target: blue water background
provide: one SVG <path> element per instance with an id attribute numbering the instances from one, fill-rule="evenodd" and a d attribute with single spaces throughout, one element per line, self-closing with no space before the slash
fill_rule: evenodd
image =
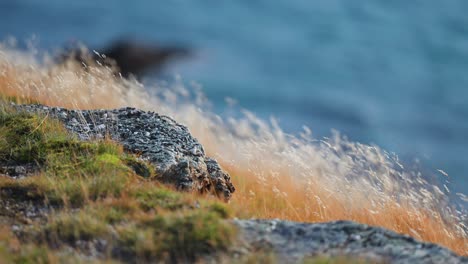
<path id="1" fill-rule="evenodd" d="M 198 52 L 194 58 L 171 66 L 167 73 L 180 73 L 185 80 L 198 82 L 214 105 L 215 111 L 222 113 L 226 105 L 224 99 L 231 96 L 241 105 L 264 118 L 274 115 L 288 132 L 298 132 L 304 124 L 309 126 L 316 137 L 329 136 L 331 129 L 336 129 L 353 141 L 376 144 L 397 154 L 409 163 L 417 159 L 421 160 L 423 170 L 436 173 L 437 168 L 449 173 L 450 188 L 455 192 L 468 194 L 468 1 L 462 0 L 429 1 L 385 0 L 315 0 L 159 1 L 120 1 L 112 0 L 86 1 L 2 0 L 0 4 L 0 39 L 13 36 L 20 40 L 30 39 L 35 34 L 34 44 L 37 48 L 52 50 L 71 40 L 80 40 L 94 47 L 101 47 L 113 40 L 125 36 L 166 44 L 178 44 L 190 46 Z"/>

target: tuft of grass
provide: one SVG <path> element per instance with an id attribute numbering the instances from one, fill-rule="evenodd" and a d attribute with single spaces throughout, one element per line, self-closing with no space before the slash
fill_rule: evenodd
<path id="1" fill-rule="evenodd" d="M 135 200 L 130 197 L 125 197 L 121 198 L 108 198 L 97 203 L 89 205 L 83 209 L 88 214 L 97 216 L 97 218 L 102 219 L 105 223 L 112 224 L 117 224 L 121 223 L 130 222 L 141 212 L 141 207 Z"/>
<path id="2" fill-rule="evenodd" d="M 192 207 L 192 199 L 180 193 L 164 187 L 155 188 L 149 185 L 144 186 L 140 186 L 136 188 L 131 191 L 131 195 L 135 197 L 135 198 L 141 206 L 142 210 L 146 211 L 153 210 L 157 208 L 161 208 L 165 210 L 175 210 L 182 209 L 185 207 Z"/>
<path id="3" fill-rule="evenodd" d="M 76 214 L 64 212 L 54 216 L 44 230 L 47 235 L 48 240 L 55 244 L 60 244 L 60 242 L 69 243 L 73 245 L 79 240 L 87 241 L 99 238 L 108 238 L 110 233 L 110 229 L 106 222 L 101 219 L 89 214 L 85 211 L 81 211 Z"/>
<path id="4" fill-rule="evenodd" d="M 8 177 L 4 177 L 0 176 L 0 197 L 14 199 L 18 200 L 35 201 L 44 201 L 44 193 L 52 191 L 50 186 L 48 184 L 43 178 L 39 178 L 35 176 L 30 177 L 21 179 L 12 179 Z"/>
<path id="5" fill-rule="evenodd" d="M 194 261 L 200 256 L 218 253 L 227 250 L 233 241 L 235 233 L 233 226 L 225 221 L 215 213 L 198 210 L 196 211 L 182 213 L 170 213 L 159 215 L 145 216 L 140 222 L 135 225 L 125 226 L 117 229 L 119 236 L 117 240 L 121 252 L 141 258 L 146 259 L 156 258 L 168 261 Z"/>
<path id="6" fill-rule="evenodd" d="M 196 254 L 205 254 L 209 253 L 215 249 L 226 249 L 232 236 L 233 232 L 232 228 L 226 223 L 222 222 L 220 216 L 211 212 L 205 212 L 197 211 L 188 213 L 184 215 L 174 214 L 170 214 L 166 216 L 158 216 L 152 219 L 143 221 L 143 226 L 150 227 L 155 230 L 155 234 L 164 241 L 163 246 L 164 251 L 169 251 L 175 258 L 179 253 L 189 259 L 193 259 Z"/>
<path id="7" fill-rule="evenodd" d="M 36 163 L 43 164 L 50 148 L 47 143 L 60 142 L 65 139 L 66 135 L 62 126 L 56 121 L 50 121 L 46 122 L 47 116 L 32 115 L 25 113 L 20 113 L 8 112 L 4 110 L 0 110 L 0 162 L 7 164 L 15 164 Z"/>

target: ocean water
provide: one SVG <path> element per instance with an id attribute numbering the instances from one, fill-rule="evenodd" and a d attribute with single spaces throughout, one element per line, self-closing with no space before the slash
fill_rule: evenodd
<path id="1" fill-rule="evenodd" d="M 440 169 L 449 174 L 448 183 L 453 192 L 468 193 L 468 29 L 468 2 L 463 0 L 432 1 L 374 0 L 353 1 L 341 0 L 306 1 L 302 0 L 276 1 L 256 0 L 187 2 L 177 1 L 160 2 L 144 0 L 134 2 L 109 0 L 95 1 L 17 0 L 13 1 L 0 1 L 0 39 L 13 37 L 19 40 L 18 47 L 53 51 L 71 40 L 80 40 L 98 50 L 115 39 L 129 37 L 167 45 L 175 44 L 188 46 L 195 51 L 196 56 L 170 64 L 163 76 L 181 75 L 188 85 L 193 81 L 200 85 L 213 106 L 213 111 L 223 115 L 244 107 L 262 118 L 277 117 L 282 128 L 291 133 L 298 133 L 304 124 L 309 127 L 315 137 L 329 136 L 333 128 L 353 141 L 377 145 L 398 154 L 407 166 L 417 166 L 427 174 L 438 176 Z M 226 97 L 238 102 L 234 110 L 226 108 Z"/>

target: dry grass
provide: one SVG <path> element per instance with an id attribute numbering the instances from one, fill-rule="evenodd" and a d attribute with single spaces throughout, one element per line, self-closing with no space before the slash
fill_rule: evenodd
<path id="1" fill-rule="evenodd" d="M 225 120 L 208 111 L 203 111 L 202 96 L 183 102 L 188 91 L 177 83 L 166 89 L 162 87 L 150 87 L 157 96 L 150 96 L 141 85 L 133 81 L 121 80 L 114 77 L 109 69 L 91 67 L 86 70 L 71 64 L 59 66 L 42 65 L 26 53 L 22 53 L 3 47 L 0 51 L 0 94 L 14 96 L 55 106 L 74 108 L 112 108 L 126 106 L 133 106 L 166 114 L 187 125 L 204 146 L 207 153 L 217 158 L 232 176 L 237 190 L 230 205 L 241 217 L 276 218 L 309 222 L 320 222 L 344 219 L 380 226 L 424 240 L 441 244 L 463 255 L 468 255 L 468 238 L 465 214 L 448 206 L 446 193 L 426 182 L 422 176 L 401 166 L 397 158 L 376 147 L 348 141 L 338 136 L 323 140 L 315 140 L 306 129 L 302 135 L 294 136 L 285 134 L 274 122 L 267 123 L 246 112 L 243 118 Z"/>
<path id="2" fill-rule="evenodd" d="M 460 254 L 467 255 L 468 251 L 468 239 L 459 234 L 455 227 L 460 223 L 443 219 L 436 210 L 430 211 L 410 205 L 406 206 L 395 202 L 389 202 L 373 212 L 370 201 L 355 199 L 356 203 L 360 203 L 360 208 L 349 208 L 345 202 L 332 196 L 326 195 L 320 191 L 320 186 L 311 189 L 291 179 L 282 178 L 280 183 L 266 185 L 258 182 L 255 176 L 248 172 L 233 169 L 228 170 L 235 175 L 242 175 L 242 177 L 234 177 L 234 184 L 237 188 L 237 192 L 234 196 L 230 205 L 240 217 L 251 218 L 249 217 L 272 219 L 277 218 L 303 222 L 322 222 L 345 219 L 376 226 L 380 226 L 401 233 L 410 235 L 420 240 L 441 244 Z M 350 193 L 350 201 L 354 194 Z M 311 192 L 315 197 L 310 197 Z"/>

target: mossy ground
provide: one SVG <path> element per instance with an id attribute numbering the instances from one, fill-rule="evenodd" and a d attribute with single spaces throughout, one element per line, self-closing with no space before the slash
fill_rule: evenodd
<path id="1" fill-rule="evenodd" d="M 17 166 L 32 164 L 37 167 L 37 172 L 19 179 L 0 175 L 0 199 L 26 203 L 49 209 L 40 220 L 32 220 L 20 225 L 16 218 L 11 221 L 17 225 L 14 232 L 5 227 L 6 236 L 0 237 L 0 261 L 19 263 L 59 263 L 65 260 L 80 263 L 88 259 L 79 256 L 93 256 L 94 260 L 102 262 L 122 261 L 136 261 L 141 262 L 158 260 L 171 262 L 181 260 L 195 261 L 201 257 L 225 252 L 232 243 L 235 235 L 234 227 L 225 220 L 230 214 L 224 204 L 214 199 L 201 197 L 190 193 L 180 193 L 153 180 L 157 178 L 151 166 L 131 155 L 125 153 L 120 145 L 107 140 L 82 142 L 70 135 L 59 122 L 48 117 L 15 111 L 4 105 L 0 110 L 0 165 Z"/>

